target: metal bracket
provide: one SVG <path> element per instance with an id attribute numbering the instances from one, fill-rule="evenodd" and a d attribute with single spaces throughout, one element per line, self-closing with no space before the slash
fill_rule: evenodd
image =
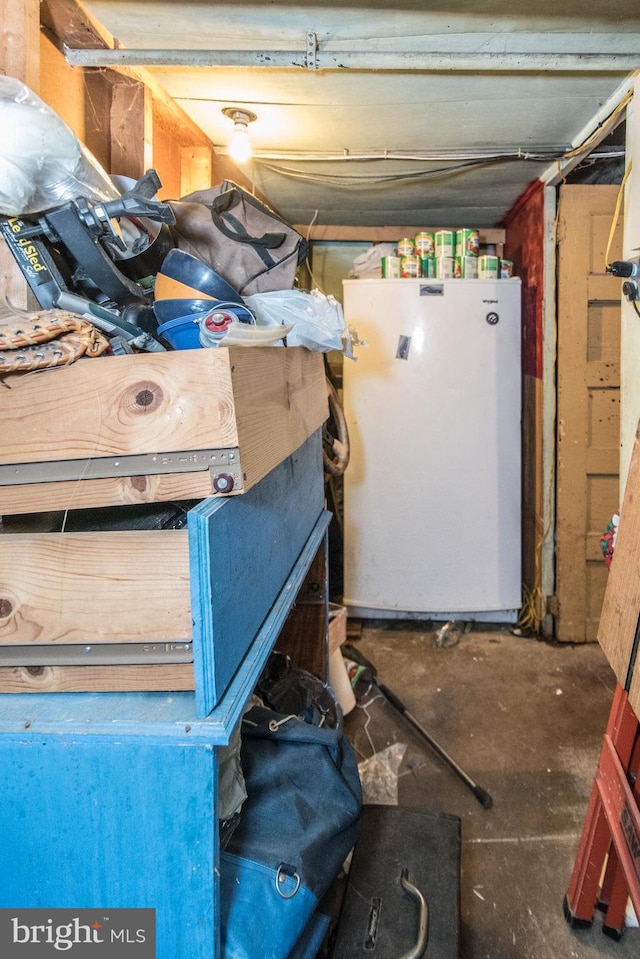
<path id="1" fill-rule="evenodd" d="M 236 448 L 228 448 L 131 455 L 72 460 L 52 460 L 44 462 L 0 465 L 0 487 L 43 482 L 74 481 L 114 477 L 210 471 L 213 492 L 227 492 L 243 488 L 243 477 L 240 461 L 240 450 Z"/>
<path id="2" fill-rule="evenodd" d="M 0 646 L 0 667 L 17 667 L 32 668 L 52 666 L 100 665 L 113 666 L 118 665 L 187 664 L 193 662 L 192 642 L 170 642 L 148 643 L 60 644 L 54 643 L 47 645 L 18 645 Z"/>
<path id="3" fill-rule="evenodd" d="M 311 31 L 306 32 L 306 54 L 305 65 L 308 70 L 319 70 L 318 55 L 318 51 L 319 45 L 317 35 Z"/>

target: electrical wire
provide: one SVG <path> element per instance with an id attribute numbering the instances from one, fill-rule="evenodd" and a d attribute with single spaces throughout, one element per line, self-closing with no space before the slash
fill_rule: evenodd
<path id="1" fill-rule="evenodd" d="M 613 219 L 611 225 L 604 260 L 605 269 L 609 264 L 609 257 L 610 251 L 621 210 L 625 186 L 632 169 L 632 161 L 630 161 L 626 169 L 619 188 L 617 196 Z"/>
<path id="2" fill-rule="evenodd" d="M 570 159 L 587 151 L 590 145 L 598 140 L 600 132 L 604 127 L 609 125 L 626 107 L 633 98 L 633 90 L 631 89 L 626 94 L 620 102 L 608 116 L 598 124 L 592 132 L 581 144 L 564 154 L 564 159 Z"/>
<path id="3" fill-rule="evenodd" d="M 281 176 L 312 182 L 325 183 L 334 187 L 354 187 L 406 182 L 421 182 L 460 175 L 476 167 L 512 161 L 545 162 L 557 161 L 560 173 L 563 162 L 588 153 L 589 149 L 600 140 L 602 129 L 611 126 L 615 128 L 615 122 L 633 98 L 633 90 L 629 90 L 617 105 L 580 144 L 571 148 L 524 150 L 519 147 L 512 147 L 501 150 L 451 150 L 410 152 L 385 150 L 376 152 L 356 153 L 348 151 L 316 153 L 302 152 L 254 152 L 253 160 L 268 170 Z M 447 161 L 455 165 L 401 174 L 372 174 L 344 176 L 332 173 L 313 173 L 284 167 L 272 161 L 351 163 L 357 162 L 396 161 L 429 163 Z M 608 154 L 598 154 L 596 159 L 606 159 Z"/>
<path id="4" fill-rule="evenodd" d="M 456 162 L 501 159 L 512 159 L 542 161 L 548 161 L 564 156 L 565 148 L 546 148 L 535 151 L 524 150 L 520 147 L 510 147 L 505 149 L 491 150 L 484 149 L 466 150 L 462 149 L 426 151 L 383 150 L 361 153 L 346 149 L 339 151 L 254 151 L 253 158 L 263 161 L 343 162 L 347 163 L 384 161 L 393 160 L 409 162 L 432 162 L 447 161 Z M 219 152 L 224 154 L 224 148 L 220 147 Z"/>
<path id="5" fill-rule="evenodd" d="M 436 180 L 463 174 L 472 168 L 485 167 L 501 163 L 508 162 L 509 158 L 493 158 L 474 161 L 469 161 L 449 167 L 445 167 L 427 171 L 420 171 L 398 174 L 370 175 L 350 175 L 346 177 L 340 174 L 326 173 L 310 173 L 305 171 L 287 168 L 260 161 L 262 166 L 271 172 L 294 179 L 310 182 L 325 183 L 334 187 L 363 186 L 368 187 L 382 184 L 408 182 L 424 182 L 430 180 Z"/>

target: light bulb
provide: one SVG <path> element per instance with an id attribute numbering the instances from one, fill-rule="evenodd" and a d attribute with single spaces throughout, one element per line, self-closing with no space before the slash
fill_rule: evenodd
<path id="1" fill-rule="evenodd" d="M 257 119 L 256 114 L 248 110 L 234 107 L 227 107 L 222 110 L 223 114 L 233 121 L 233 130 L 228 149 L 229 154 L 237 163 L 246 163 L 252 156 L 252 148 L 247 125 Z"/>
<path id="2" fill-rule="evenodd" d="M 243 121 L 235 121 L 234 128 L 229 146 L 229 152 L 235 161 L 241 163 L 247 162 L 252 157 L 252 149 L 248 131 L 247 124 Z"/>

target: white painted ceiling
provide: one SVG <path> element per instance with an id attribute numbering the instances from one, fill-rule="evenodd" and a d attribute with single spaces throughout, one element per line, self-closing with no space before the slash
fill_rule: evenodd
<path id="1" fill-rule="evenodd" d="M 85 0 L 84 6 L 105 30 L 119 63 L 142 64 L 224 153 L 232 125 L 221 110 L 232 105 L 258 114 L 249 132 L 257 155 L 245 169 L 257 187 L 291 223 L 488 227 L 497 225 L 531 181 L 559 164 L 555 158 L 581 143 L 593 125 L 606 117 L 633 69 L 640 68 L 640 0 L 607 0 L 593 8 L 581 0 L 540 0 L 525 7 L 516 0 L 363 0 L 299 2 L 166 2 L 162 0 Z"/>

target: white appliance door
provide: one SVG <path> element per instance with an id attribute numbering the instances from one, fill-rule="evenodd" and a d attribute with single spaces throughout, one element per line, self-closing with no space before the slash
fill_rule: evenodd
<path id="1" fill-rule="evenodd" d="M 357 350 L 358 361 L 344 361 L 344 404 L 351 440 L 351 460 L 345 474 L 345 603 L 359 615 L 415 613 L 448 618 L 450 613 L 498 621 L 513 621 L 521 604 L 521 367 L 520 280 L 345 280 L 344 285 L 344 318 L 368 345 Z"/>

